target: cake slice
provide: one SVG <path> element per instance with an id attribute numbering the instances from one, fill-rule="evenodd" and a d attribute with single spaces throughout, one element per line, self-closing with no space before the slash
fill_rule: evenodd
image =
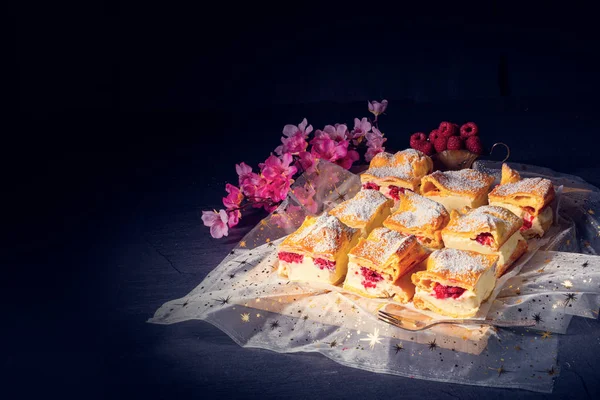
<path id="1" fill-rule="evenodd" d="M 368 170 L 361 175 L 361 181 L 364 189 L 373 189 L 381 191 L 386 196 L 398 201 L 398 193 L 406 189 L 410 190 L 418 193 L 421 182 L 421 178 L 432 171 L 433 167 L 433 163 L 430 157 L 417 150 L 411 149 L 407 149 L 393 154 L 384 152 L 377 154 L 372 160 Z"/>
<path id="2" fill-rule="evenodd" d="M 463 214 L 452 210 L 450 222 L 442 231 L 442 238 L 446 247 L 451 248 L 474 251 L 478 253 L 498 256 L 496 271 L 497 276 L 500 277 L 527 249 L 527 242 L 519 232 L 523 222 L 520 218 L 510 211 L 504 208 L 495 206 L 483 206 L 476 209 L 469 209 Z"/>
<path id="3" fill-rule="evenodd" d="M 491 186 L 494 181 L 493 177 L 472 169 L 464 169 L 463 170 L 442 172 L 437 171 L 422 178 L 421 185 L 421 194 L 430 199 L 442 204 L 449 213 L 452 210 L 460 210 L 465 207 L 474 208 L 487 204 L 487 195 Z"/>
<path id="4" fill-rule="evenodd" d="M 405 236 L 384 227 L 380 227 L 373 230 L 367 238 L 361 238 L 358 243 L 349 253 L 348 273 L 343 285 L 344 289 L 372 298 L 390 298 L 403 303 L 410 301 L 414 294 L 414 286 L 410 279 L 410 273 L 417 265 L 427 257 L 427 252 L 418 242 L 414 236 Z"/>
<path id="5" fill-rule="evenodd" d="M 469 251 L 445 248 L 433 252 L 427 260 L 426 270 L 412 274 L 412 281 L 416 287 L 413 303 L 416 308 L 423 309 L 428 309 L 438 314 L 455 318 L 471 317 L 476 314 L 480 306 L 490 295 L 495 287 L 496 281 L 494 266 L 498 256 L 492 255 L 485 255 Z"/>
<path id="6" fill-rule="evenodd" d="M 510 168 L 507 164 L 503 164 L 502 169 L 502 176 L 501 183 L 488 194 L 489 204 L 502 207 L 508 209 L 524 220 L 521 229 L 522 236 L 528 239 L 535 237 L 542 237 L 552 224 L 553 220 L 553 211 L 550 204 L 555 197 L 555 192 L 553 184 L 550 180 L 541 178 L 528 178 L 522 179 L 518 173 Z"/>
<path id="7" fill-rule="evenodd" d="M 361 190 L 351 199 L 344 201 L 328 212 L 329 214 L 335 216 L 346 225 L 352 228 L 359 229 L 362 236 L 366 237 L 375 227 L 381 226 L 383 222 L 389 215 L 394 202 L 378 191 L 372 190 Z"/>
<path id="8" fill-rule="evenodd" d="M 360 235 L 360 231 L 345 225 L 337 217 L 323 213 L 320 217 L 307 216 L 299 229 L 285 238 L 278 248 L 278 271 L 280 275 L 294 281 L 310 281 L 334 284 L 340 283 L 346 275 L 348 259 L 347 253 L 356 243 Z"/>
<path id="9" fill-rule="evenodd" d="M 438 249 L 444 246 L 441 235 L 441 230 L 446 226 L 450 219 L 449 215 L 444 206 L 432 200 L 418 194 L 408 191 L 403 194 L 401 194 L 397 210 L 383 222 L 383 226 L 406 235 L 415 235 L 420 244 L 431 249 Z"/>

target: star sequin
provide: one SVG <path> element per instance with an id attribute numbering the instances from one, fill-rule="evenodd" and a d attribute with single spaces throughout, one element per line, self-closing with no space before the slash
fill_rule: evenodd
<path id="1" fill-rule="evenodd" d="M 229 302 L 231 298 L 231 296 L 227 296 L 226 298 L 222 298 L 222 297 L 215 300 L 217 302 L 221 305 L 223 306 L 224 305 L 229 304 Z"/>
<path id="2" fill-rule="evenodd" d="M 490 366 L 490 369 L 495 370 L 497 373 L 498 371 L 498 377 L 499 377 L 504 373 L 510 372 L 506 370 L 505 371 L 503 364 L 498 368 L 491 368 Z"/>
<path id="3" fill-rule="evenodd" d="M 562 282 L 561 285 L 568 289 L 573 287 L 573 283 L 569 280 L 566 280 Z"/>
<path id="4" fill-rule="evenodd" d="M 247 246 L 246 241 L 241 241 L 239 244 L 240 247 L 245 247 Z"/>
<path id="5" fill-rule="evenodd" d="M 576 301 L 577 299 L 577 297 L 575 293 L 568 293 L 564 295 L 566 299 L 564 301 L 564 305 L 565 307 L 569 305 L 571 304 L 569 303 Z"/>
<path id="6" fill-rule="evenodd" d="M 548 331 L 546 331 L 542 333 L 541 338 L 543 339 L 547 339 L 552 337 L 552 333 Z"/>
<path id="7" fill-rule="evenodd" d="M 549 370 L 546 371 L 550 377 L 551 376 L 556 375 L 558 372 L 553 365 Z"/>
<path id="8" fill-rule="evenodd" d="M 277 320 L 272 322 L 271 321 L 270 326 L 271 330 L 273 330 L 279 327 L 280 327 L 279 321 Z"/>
<path id="9" fill-rule="evenodd" d="M 539 313 L 533 315 L 533 318 L 536 323 L 537 324 L 544 321 L 543 320 L 541 317 L 541 314 Z"/>
<path id="10" fill-rule="evenodd" d="M 247 323 L 250 321 L 250 314 L 248 313 L 243 313 L 242 315 L 241 313 L 241 318 L 242 322 Z"/>
<path id="11" fill-rule="evenodd" d="M 514 346 L 514 350 L 517 351 L 521 351 L 522 349 L 519 345 L 515 345 L 517 346 Z"/>
<path id="12" fill-rule="evenodd" d="M 330 348 L 335 348 L 338 344 L 337 340 L 333 340 L 332 342 L 326 343 L 328 344 Z"/>
<path id="13" fill-rule="evenodd" d="M 370 342 L 369 343 L 369 345 L 373 350 L 376 344 L 381 344 L 381 339 L 379 336 L 379 329 L 375 328 L 373 334 L 367 334 L 367 338 L 363 338 L 359 340 L 364 341 Z"/>
<path id="14" fill-rule="evenodd" d="M 399 352 L 404 350 L 402 343 L 397 343 L 394 347 L 395 353 L 398 354 Z"/>
<path id="15" fill-rule="evenodd" d="M 582 265 L 583 268 L 587 267 L 589 265 L 588 261 L 585 261 Z"/>
<path id="16" fill-rule="evenodd" d="M 438 346 L 436 342 L 436 339 L 434 339 L 434 340 L 428 343 L 429 350 L 431 351 L 435 350 Z"/>
<path id="17" fill-rule="evenodd" d="M 236 276 L 235 275 L 234 273 L 230 274 L 229 273 L 229 278 L 232 279 Z"/>

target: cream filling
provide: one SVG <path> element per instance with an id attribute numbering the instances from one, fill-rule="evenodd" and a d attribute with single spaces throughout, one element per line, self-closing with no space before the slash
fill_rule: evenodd
<path id="1" fill-rule="evenodd" d="M 442 234 L 445 247 L 472 251 L 482 254 L 494 254 L 500 256 L 497 262 L 498 266 L 503 266 L 507 263 L 514 252 L 520 240 L 525 240 L 520 232 L 516 231 L 496 252 L 492 247 L 481 244 L 475 240 L 450 234 Z"/>
<path id="2" fill-rule="evenodd" d="M 474 199 L 464 196 L 453 195 L 445 196 L 433 195 L 425 194 L 424 196 L 443 205 L 449 213 L 452 209 L 453 210 L 461 211 L 464 207 L 476 208 L 486 204 L 487 199 L 486 196 L 479 196 L 478 198 Z"/>
<path id="3" fill-rule="evenodd" d="M 289 280 L 298 281 L 307 281 L 331 283 L 337 283 L 343 275 L 345 268 L 338 268 L 337 262 L 335 270 L 332 271 L 326 268 L 320 269 L 319 265 L 315 265 L 312 257 L 304 255 L 302 263 L 292 263 L 281 260 L 279 260 L 278 270 L 280 274 L 287 275 Z"/>
<path id="4" fill-rule="evenodd" d="M 348 272 L 344 283 L 344 287 L 349 288 L 354 288 L 369 295 L 374 297 L 385 298 L 393 297 L 396 293 L 401 292 L 401 289 L 395 285 L 390 280 L 386 279 L 384 274 L 381 274 L 384 278 L 377 282 L 372 282 L 376 287 L 365 287 L 362 283 L 364 278 L 361 272 L 361 266 L 351 261 L 348 263 Z"/>
<path id="5" fill-rule="evenodd" d="M 532 227 L 529 229 L 522 232 L 524 236 L 531 237 L 536 235 L 543 236 L 545 232 L 543 226 L 543 225 L 547 224 L 552 221 L 553 217 L 552 207 L 548 206 L 532 220 Z M 502 202 L 494 202 L 489 204 L 492 205 L 502 207 L 507 209 L 515 214 L 521 218 L 524 218 L 526 211 L 520 207 L 515 205 Z"/>
<path id="6" fill-rule="evenodd" d="M 467 290 L 459 297 L 455 299 L 451 297 L 443 299 L 439 299 L 435 297 L 435 292 L 432 287 L 430 290 L 425 290 L 418 287 L 416 289 L 415 296 L 423 300 L 426 304 L 428 303 L 450 315 L 463 316 L 471 316 L 476 314 L 482 302 L 486 300 L 492 292 L 496 282 L 494 268 L 488 268 L 480 277 L 473 291 Z"/>

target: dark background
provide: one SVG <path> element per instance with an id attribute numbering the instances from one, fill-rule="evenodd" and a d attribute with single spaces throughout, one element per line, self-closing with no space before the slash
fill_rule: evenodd
<path id="1" fill-rule="evenodd" d="M 338 7 L 300 3 L 261 7 L 256 4 L 170 4 L 87 2 L 80 4 L 19 5 L 13 8 L 17 69 L 16 130 L 8 129 L 4 145 L 6 217 L 3 259 L 8 278 L 3 281 L 4 294 L 19 300 L 6 311 L 13 322 L 6 332 L 13 344 L 4 364 L 19 385 L 34 391 L 91 385 L 133 392 L 153 377 L 179 383 L 170 367 L 151 355 L 164 330 L 142 324 L 162 302 L 187 294 L 251 226 L 252 218 L 221 243 L 207 238 L 198 246 L 212 252 L 192 278 L 157 295 L 148 280 L 123 280 L 123 271 L 131 266 L 121 258 L 134 259 L 131 240 L 157 221 L 167 224 L 182 208 L 193 213 L 219 206 L 225 182 L 236 182 L 234 163 L 258 164 L 277 146 L 283 125 L 307 119 L 317 128 L 367 115 L 366 100 L 388 99 L 390 104 L 381 124 L 391 150 L 406 148 L 410 133 L 434 129 L 441 120 L 478 122 L 486 147 L 501 140 L 512 147 L 511 160 L 544 166 L 579 175 L 600 186 L 600 170 L 595 159 L 599 142 L 597 117 L 599 82 L 596 23 L 591 9 L 579 4 L 528 6 L 496 2 L 488 4 L 401 4 L 365 3 Z M 235 396 L 226 382 L 213 381 L 186 386 L 190 394 L 209 388 Z M 210 333 L 205 346 L 228 341 L 217 329 L 201 326 Z M 196 214 L 187 225 L 208 234 Z M 132 374 L 130 385 L 114 376 L 126 371 Z M 157 363 L 152 374 L 139 365 Z M 290 358 L 272 355 L 273 365 Z M 132 349 L 149 358 L 142 360 L 131 355 Z"/>

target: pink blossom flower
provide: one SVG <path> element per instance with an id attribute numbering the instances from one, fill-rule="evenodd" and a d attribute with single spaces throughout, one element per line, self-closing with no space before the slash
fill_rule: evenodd
<path id="1" fill-rule="evenodd" d="M 291 184 L 294 182 L 293 180 L 283 176 L 279 176 L 271 182 L 268 186 L 268 196 L 265 196 L 276 202 L 285 200 L 290 189 Z"/>
<path id="2" fill-rule="evenodd" d="M 389 101 L 383 99 L 381 103 L 376 101 L 368 102 L 368 107 L 369 111 L 375 115 L 375 121 L 377 121 L 377 117 L 385 112 L 386 109 Z"/>
<path id="3" fill-rule="evenodd" d="M 353 141 L 353 145 L 359 145 L 366 133 L 370 131 L 372 126 L 370 122 L 368 121 L 366 117 L 363 117 L 361 121 L 357 118 L 354 119 L 354 128 L 351 132 L 350 136 Z"/>
<path id="4" fill-rule="evenodd" d="M 227 210 L 239 207 L 244 198 L 242 193 L 239 188 L 228 183 L 226 185 L 226 190 L 229 195 L 223 198 L 223 203 Z"/>
<path id="5" fill-rule="evenodd" d="M 310 133 L 311 133 L 313 129 L 312 125 L 307 125 L 307 120 L 305 117 L 302 122 L 297 126 L 289 124 L 284 126 L 283 132 L 284 136 L 289 137 L 295 136 L 296 134 L 300 134 L 305 140 Z"/>
<path id="6" fill-rule="evenodd" d="M 343 158 L 335 162 L 339 165 L 343 168 L 347 170 L 351 168 L 352 164 L 360 158 L 360 157 L 357 151 L 353 150 L 347 150 L 347 155 Z"/>
<path id="7" fill-rule="evenodd" d="M 297 162 L 300 168 L 297 168 L 301 171 L 308 172 L 306 173 L 311 173 L 315 170 L 316 160 L 312 153 L 305 151 L 300 153 L 299 154 L 299 159 Z"/>
<path id="8" fill-rule="evenodd" d="M 281 138 L 282 145 L 278 146 L 275 150 L 275 154 L 281 155 L 286 153 L 297 154 L 303 151 L 308 147 L 308 143 L 305 138 L 304 134 L 302 132 L 298 132 L 287 138 L 285 137 Z"/>
<path id="9" fill-rule="evenodd" d="M 304 187 L 298 187 L 294 188 L 293 192 L 296 197 L 301 204 L 312 214 L 317 213 L 318 205 L 314 197 L 316 193 L 315 189 L 309 184 L 305 184 Z"/>
<path id="10" fill-rule="evenodd" d="M 262 176 L 268 180 L 273 180 L 280 176 L 284 176 L 289 177 L 293 176 L 297 171 L 297 167 L 289 165 L 292 163 L 293 159 L 292 154 L 286 153 L 280 158 L 273 155 L 269 156 L 265 162 L 260 164 L 261 172 Z"/>
<path id="11" fill-rule="evenodd" d="M 373 127 L 371 132 L 367 133 L 365 136 L 367 140 L 367 146 L 368 148 L 365 154 L 365 160 L 369 162 L 372 160 L 375 155 L 385 150 L 385 147 L 383 147 L 383 143 L 388 140 L 383 135 L 377 128 Z"/>
<path id="12" fill-rule="evenodd" d="M 203 211 L 201 218 L 205 226 L 210 227 L 210 233 L 213 238 L 220 238 L 228 235 L 228 217 L 226 211 L 221 209 L 217 212 L 216 210 L 212 211 Z"/>
<path id="13" fill-rule="evenodd" d="M 315 135 L 317 138 L 318 136 L 322 137 L 326 135 L 337 142 L 340 142 L 349 139 L 349 133 L 346 124 L 335 124 L 335 126 L 329 125 L 324 127 L 323 131 L 317 131 Z M 321 134 L 317 136 L 317 132 L 321 132 Z"/>
<path id="14" fill-rule="evenodd" d="M 312 146 L 311 150 L 313 157 L 323 159 L 332 162 L 334 162 L 347 156 L 348 148 L 348 141 L 337 142 L 327 136 L 322 136 L 315 138 L 311 141 Z"/>
<path id="15" fill-rule="evenodd" d="M 240 179 L 240 187 L 243 194 L 247 197 L 253 197 L 257 196 L 258 189 L 267 183 L 266 179 L 265 179 L 256 173 L 250 173 L 245 175 L 243 179 Z"/>
<path id="16" fill-rule="evenodd" d="M 294 220 L 302 221 L 304 214 L 301 206 L 288 205 L 285 211 L 281 212 L 274 213 L 271 217 L 271 221 L 274 222 L 277 227 L 285 230 L 292 229 L 296 227 Z"/>
<path id="17" fill-rule="evenodd" d="M 236 171 L 238 175 L 240 180 L 252 172 L 252 168 L 243 162 L 239 163 L 241 164 L 236 164 Z"/>
<path id="18" fill-rule="evenodd" d="M 230 210 L 226 213 L 228 213 L 228 224 L 229 228 L 232 228 L 238 224 L 240 219 L 241 219 L 241 211 L 238 209 L 234 210 Z"/>

